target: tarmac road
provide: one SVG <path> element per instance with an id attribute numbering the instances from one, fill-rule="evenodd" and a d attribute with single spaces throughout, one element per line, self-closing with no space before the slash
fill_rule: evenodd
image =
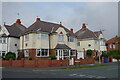
<path id="1" fill-rule="evenodd" d="M 110 63 L 111 66 L 100 67 L 90 68 L 79 69 L 73 70 L 65 70 L 60 68 L 62 67 L 57 67 L 41 68 L 15 68 L 11 67 L 5 68 L 2 69 L 2 77 L 5 78 L 98 78 L 96 79 L 103 78 L 118 78 L 118 65 L 115 63 Z"/>

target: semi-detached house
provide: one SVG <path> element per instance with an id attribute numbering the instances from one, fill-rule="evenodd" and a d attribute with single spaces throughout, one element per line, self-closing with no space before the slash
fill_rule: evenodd
<path id="1" fill-rule="evenodd" d="M 82 26 L 82 28 L 75 33 L 74 34 L 73 29 L 70 29 L 70 30 L 64 27 L 61 23 L 59 24 L 52 23 L 40 20 L 40 18 L 37 18 L 35 22 L 22 33 L 20 37 L 20 49 L 22 53 L 21 56 L 27 58 L 32 57 L 34 59 L 38 58 L 39 59 L 48 59 L 48 56 L 53 55 L 55 55 L 57 58 L 57 60 L 71 59 L 72 58 L 76 59 L 84 58 L 86 50 L 90 49 L 93 50 L 93 56 L 98 56 L 98 52 L 101 51 L 106 51 L 106 47 L 105 45 L 106 41 L 101 31 L 94 32 L 88 29 L 84 23 Z"/>
<path id="2" fill-rule="evenodd" d="M 5 56 L 7 52 L 13 52 L 16 54 L 16 58 L 17 56 L 18 51 L 20 48 L 19 44 L 20 40 L 20 36 L 21 32 L 23 32 L 26 28 L 23 24 L 22 26 L 20 19 L 17 19 L 16 22 L 11 25 L 5 25 L 5 24 L 2 26 L 0 26 L 0 56 L 4 56 L 3 57 Z"/>
<path id="3" fill-rule="evenodd" d="M 39 18 L 37 18 L 35 22 L 36 23 L 34 23 L 28 28 L 23 32 L 20 38 L 20 49 L 23 53 L 23 57 L 27 57 L 25 58 L 32 57 L 33 59 L 37 58 L 42 59 L 47 59 L 49 55 L 55 55 L 57 58 L 57 60 L 64 59 L 69 59 L 73 57 L 76 58 L 77 49 L 76 42 L 77 40 L 75 35 L 72 30 L 71 28 L 71 31 L 64 27 L 61 23 L 59 24 L 52 23 L 39 20 L 41 19 Z"/>

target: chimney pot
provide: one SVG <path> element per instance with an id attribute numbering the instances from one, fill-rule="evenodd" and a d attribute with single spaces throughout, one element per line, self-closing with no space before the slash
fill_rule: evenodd
<path id="1" fill-rule="evenodd" d="M 19 18 L 18 20 L 17 18 L 16 23 L 20 24 L 21 22 Z"/>
<path id="2" fill-rule="evenodd" d="M 85 23 L 82 25 L 82 29 L 85 29 L 86 28 L 86 24 Z"/>
<path id="3" fill-rule="evenodd" d="M 70 31 L 73 32 L 73 28 L 71 28 Z"/>
<path id="4" fill-rule="evenodd" d="M 40 18 L 36 18 L 36 21 L 40 21 Z"/>

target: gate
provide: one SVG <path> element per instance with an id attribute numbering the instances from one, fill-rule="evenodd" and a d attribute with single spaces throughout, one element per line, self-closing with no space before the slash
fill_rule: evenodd
<path id="1" fill-rule="evenodd" d="M 69 65 L 74 65 L 74 58 L 71 58 L 69 61 Z"/>

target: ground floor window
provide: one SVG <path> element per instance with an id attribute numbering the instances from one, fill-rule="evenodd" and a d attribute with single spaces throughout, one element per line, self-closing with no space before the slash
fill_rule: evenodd
<path id="1" fill-rule="evenodd" d="M 29 50 L 24 50 L 24 55 L 25 57 L 29 57 Z"/>
<path id="2" fill-rule="evenodd" d="M 37 57 L 44 56 L 48 56 L 49 52 L 49 49 L 37 49 L 36 51 L 36 55 Z"/>
<path id="3" fill-rule="evenodd" d="M 1 56 L 5 57 L 6 51 L 0 51 L 0 56 Z"/>
<path id="4" fill-rule="evenodd" d="M 76 56 L 76 50 L 71 50 L 71 56 Z"/>

